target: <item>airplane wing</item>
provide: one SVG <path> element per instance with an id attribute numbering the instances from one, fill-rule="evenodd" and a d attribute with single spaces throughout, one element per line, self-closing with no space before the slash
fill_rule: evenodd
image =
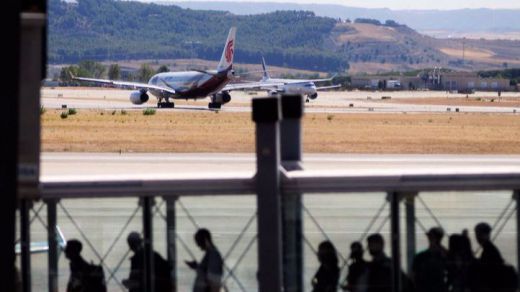
<path id="1" fill-rule="evenodd" d="M 265 87 L 271 86 L 273 87 L 278 86 L 282 86 L 285 84 L 281 82 L 276 83 L 270 82 L 251 82 L 249 83 L 242 83 L 228 84 L 221 90 L 224 91 L 240 90 L 245 89 L 252 89 L 256 88 L 261 89 Z"/>
<path id="2" fill-rule="evenodd" d="M 176 93 L 174 89 L 170 88 L 163 87 L 155 85 L 144 83 L 133 82 L 121 81 L 102 79 L 87 78 L 79 77 L 72 77 L 73 80 L 76 80 L 96 83 L 103 84 L 107 84 L 117 86 L 126 87 L 130 87 L 136 89 L 142 89 L 149 90 L 151 89 L 168 93 L 172 94 Z"/>
<path id="3" fill-rule="evenodd" d="M 36 253 L 44 253 L 49 251 L 49 246 L 47 241 L 44 241 L 40 242 L 31 242 L 30 245 L 30 252 L 31 254 Z M 57 238 L 57 242 L 60 249 L 62 250 L 65 248 L 66 242 L 65 238 L 61 230 L 58 226 L 56 226 Z M 21 245 L 22 244 L 18 243 L 15 246 L 15 253 L 17 254 L 21 254 Z"/>
<path id="4" fill-rule="evenodd" d="M 332 89 L 340 88 L 342 86 L 340 85 L 332 85 L 334 86 L 330 86 L 318 87 L 315 89 L 318 91 Z"/>
<path id="5" fill-rule="evenodd" d="M 332 81 L 332 80 L 335 76 L 332 77 L 323 79 L 285 79 L 283 80 L 287 83 L 294 83 L 311 82 L 323 82 Z"/>

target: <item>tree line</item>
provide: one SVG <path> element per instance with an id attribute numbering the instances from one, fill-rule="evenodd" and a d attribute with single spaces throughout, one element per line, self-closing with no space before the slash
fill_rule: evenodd
<path id="1" fill-rule="evenodd" d="M 85 83 L 73 79 L 73 77 L 81 77 L 101 79 L 119 80 L 136 81 L 146 83 L 154 74 L 171 71 L 166 65 L 161 65 L 156 71 L 148 64 L 142 64 L 139 69 L 132 73 L 122 72 L 120 66 L 117 64 L 113 64 L 106 66 L 98 62 L 90 60 L 80 61 L 77 65 L 63 66 L 58 77 L 61 85 L 69 86 L 72 85 L 82 85 Z"/>

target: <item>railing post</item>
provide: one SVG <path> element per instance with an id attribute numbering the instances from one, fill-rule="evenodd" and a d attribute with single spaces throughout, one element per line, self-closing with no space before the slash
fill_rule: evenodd
<path id="1" fill-rule="evenodd" d="M 406 220 L 407 242 L 406 246 L 407 250 L 407 269 L 409 275 L 412 270 L 413 261 L 416 253 L 416 239 L 415 216 L 415 199 L 418 193 L 410 193 L 406 195 L 405 200 Z"/>
<path id="2" fill-rule="evenodd" d="M 170 265 L 171 269 L 170 274 L 170 279 L 172 286 L 172 291 L 177 291 L 177 257 L 176 234 L 176 203 L 177 197 L 168 196 L 164 198 L 166 201 L 166 215 L 167 249 L 168 261 Z"/>
<path id="3" fill-rule="evenodd" d="M 143 197 L 142 210 L 143 208 L 143 222 L 144 256 L 144 291 L 154 291 L 154 266 L 153 259 L 154 261 L 153 252 L 153 226 L 152 215 L 153 197 L 145 196 L 147 197 Z"/>
<path id="4" fill-rule="evenodd" d="M 21 263 L 22 285 L 22 292 L 31 292 L 31 267 L 30 238 L 30 211 L 32 203 L 30 199 L 20 199 L 20 215 L 21 251 Z"/>
<path id="5" fill-rule="evenodd" d="M 47 207 L 47 222 L 48 244 L 49 248 L 48 255 L 48 286 L 49 292 L 58 292 L 58 245 L 57 236 L 58 238 L 57 229 L 57 213 L 56 200 L 51 199 L 46 201 Z"/>
<path id="6" fill-rule="evenodd" d="M 517 271 L 520 271 L 520 190 L 515 190 L 513 194 L 513 197 L 516 201 L 516 212 L 517 228 L 516 232 L 517 248 Z M 519 286 L 520 288 L 520 273 L 517 273 Z"/>
<path id="7" fill-rule="evenodd" d="M 283 251 L 283 268 L 284 290 L 294 292 L 304 290 L 303 277 L 303 259 L 303 242 L 302 197 L 302 193 L 283 193 L 281 200 L 282 207 Z M 282 164 L 286 171 L 301 170 L 300 164 L 302 153 L 302 138 L 301 119 L 303 115 L 303 97 L 300 95 L 283 95 L 281 99 L 282 108 L 281 135 L 281 156 Z"/>
<path id="8" fill-rule="evenodd" d="M 283 282 L 282 267 L 282 242 L 280 196 L 280 134 L 279 130 L 280 110 L 280 103 L 279 98 L 275 97 L 253 99 L 253 120 L 256 124 L 256 151 L 257 165 L 256 182 L 257 196 L 258 228 L 258 261 L 259 269 L 258 276 L 260 292 L 271 292 L 282 291 Z"/>
<path id="9" fill-rule="evenodd" d="M 401 292 L 401 269 L 400 246 L 400 226 L 399 222 L 400 216 L 399 204 L 400 200 L 400 194 L 396 192 L 390 192 L 389 197 L 391 208 L 391 234 L 390 232 L 391 237 L 392 271 L 392 292 Z"/>

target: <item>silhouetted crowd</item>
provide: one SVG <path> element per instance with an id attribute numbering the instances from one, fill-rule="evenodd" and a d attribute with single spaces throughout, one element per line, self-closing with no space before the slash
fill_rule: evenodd
<path id="1" fill-rule="evenodd" d="M 429 244 L 428 248 L 415 256 L 412 266 L 408 275 L 401 271 L 401 292 L 512 292 L 518 289 L 518 278 L 515 269 L 505 262 L 499 251 L 492 241 L 491 235 L 492 227 L 486 223 L 479 223 L 474 228 L 476 240 L 479 244 L 481 253 L 479 257 L 475 257 L 467 230 L 459 234 L 453 234 L 449 236 L 448 249 L 441 244 L 445 232 L 439 227 L 431 228 L 426 234 Z M 318 249 L 318 259 L 321 265 L 312 280 L 313 292 L 328 292 L 337 291 L 339 286 L 343 291 L 360 292 L 381 292 L 392 291 L 392 259 L 384 253 L 384 239 L 381 234 L 376 233 L 368 236 L 366 241 L 371 260 L 367 262 L 364 257 L 364 250 L 361 242 L 353 242 L 350 247 L 350 255 L 347 263 L 348 269 L 346 278 L 339 284 L 340 271 L 336 249 L 330 241 L 321 242 Z"/>
<path id="2" fill-rule="evenodd" d="M 196 272 L 196 276 L 193 286 L 193 292 L 218 292 L 222 288 L 221 281 L 223 270 L 223 260 L 219 252 L 213 243 L 211 234 L 207 229 L 201 228 L 195 233 L 194 238 L 196 244 L 205 254 L 200 262 L 194 261 L 186 261 L 187 265 Z M 89 263 L 81 257 L 82 245 L 80 241 L 73 239 L 66 242 L 65 255 L 70 263 L 70 275 L 66 292 L 107 292 L 106 283 L 102 266 Z M 145 285 L 144 261 L 145 257 L 143 244 L 143 240 L 138 232 L 131 232 L 127 238 L 128 245 L 133 254 L 130 260 L 130 272 L 128 277 L 122 281 L 122 285 L 130 292 L 148 292 Z M 172 292 L 171 273 L 172 269 L 169 263 L 163 257 L 153 250 L 153 261 L 154 265 L 152 278 L 153 286 L 153 292 Z"/>
<path id="3" fill-rule="evenodd" d="M 480 247 L 480 255 L 475 257 L 467 230 L 459 234 L 450 234 L 447 249 L 442 244 L 445 232 L 439 227 L 431 228 L 426 234 L 429 244 L 428 248 L 416 255 L 408 275 L 400 271 L 401 292 L 512 292 L 518 289 L 518 277 L 514 268 L 506 263 L 497 247 L 493 244 L 491 235 L 492 227 L 486 223 L 479 223 L 474 228 L 476 240 Z M 340 284 L 340 275 L 341 269 L 336 249 L 330 241 L 325 241 L 319 244 L 317 255 L 320 265 L 312 280 L 313 292 L 331 292 L 338 291 L 338 286 L 342 291 L 359 292 L 392 292 L 392 259 L 385 254 L 385 242 L 382 234 L 376 233 L 366 237 L 366 246 L 371 259 L 365 260 L 362 242 L 355 242 L 350 245 L 350 255 L 346 264 L 348 268 L 346 277 Z M 213 242 L 210 232 L 206 229 L 199 229 L 194 236 L 194 241 L 205 254 L 201 261 L 185 261 L 187 265 L 196 272 L 193 288 L 194 292 L 220 291 L 224 288 L 221 283 L 223 272 L 223 259 Z M 87 263 L 81 256 L 82 244 L 76 240 L 68 240 L 64 253 L 70 262 L 70 276 L 66 292 L 74 292 L 107 291 L 102 267 Z M 139 233 L 133 232 L 127 236 L 128 245 L 134 254 L 130 259 L 130 275 L 121 283 L 131 292 L 144 292 L 144 256 L 143 241 Z M 154 252 L 154 267 L 153 282 L 155 292 L 172 292 L 171 279 L 171 266 L 158 253 Z"/>

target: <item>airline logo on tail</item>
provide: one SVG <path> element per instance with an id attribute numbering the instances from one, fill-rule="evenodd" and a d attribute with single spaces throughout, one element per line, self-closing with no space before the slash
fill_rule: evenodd
<path id="1" fill-rule="evenodd" d="M 234 50 L 234 42 L 235 41 L 231 40 L 227 43 L 225 55 L 226 60 L 228 63 L 232 63 L 233 56 Z"/>
<path id="2" fill-rule="evenodd" d="M 236 34 L 236 28 L 232 27 L 229 32 L 222 54 L 220 62 L 217 67 L 217 72 L 221 72 L 231 70 L 234 56 L 234 49 Z"/>

